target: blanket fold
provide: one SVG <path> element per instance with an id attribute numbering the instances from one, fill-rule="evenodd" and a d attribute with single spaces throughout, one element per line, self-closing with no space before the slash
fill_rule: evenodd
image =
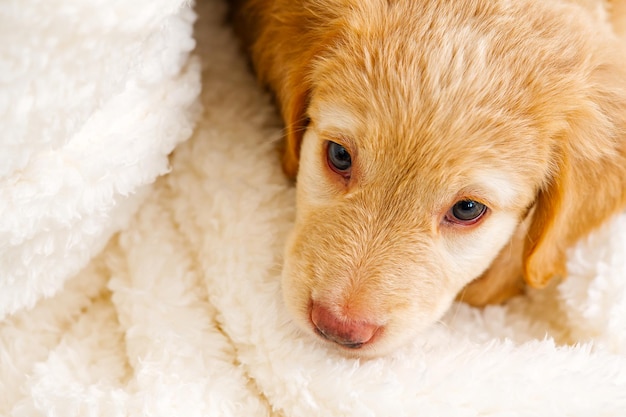
<path id="1" fill-rule="evenodd" d="M 142 198 L 142 189 L 168 170 L 168 155 L 176 145 L 189 137 L 199 110 L 196 100 L 200 90 L 199 63 L 188 56 L 195 44 L 191 31 L 195 14 L 182 0 L 138 1 L 130 5 L 119 3 L 112 5 L 95 0 L 72 3 L 61 1 L 46 2 L 10 0 L 0 4 L 0 38 L 3 42 L 0 66 L 0 116 L 2 123 L 0 163 L 0 318 L 34 304 L 40 297 L 54 294 L 68 277 L 78 272 L 101 249 L 112 234 L 124 226 Z"/>

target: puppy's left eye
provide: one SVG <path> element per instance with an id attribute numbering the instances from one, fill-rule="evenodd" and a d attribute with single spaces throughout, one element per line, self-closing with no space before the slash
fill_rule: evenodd
<path id="1" fill-rule="evenodd" d="M 445 215 L 446 220 L 453 223 L 464 225 L 471 225 L 477 223 L 484 215 L 487 211 L 487 206 L 474 200 L 465 199 L 467 200 L 462 200 L 455 203 Z"/>

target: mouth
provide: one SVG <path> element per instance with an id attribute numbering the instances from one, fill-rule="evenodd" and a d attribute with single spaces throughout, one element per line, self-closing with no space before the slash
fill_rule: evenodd
<path id="1" fill-rule="evenodd" d="M 373 345 L 378 336 L 382 329 L 377 330 L 374 334 L 369 340 L 363 341 L 353 341 L 339 338 L 331 334 L 328 334 L 313 325 L 313 331 L 319 336 L 326 341 L 332 343 L 341 348 L 345 349 L 349 351 L 355 351 L 359 350 L 364 347 Z"/>

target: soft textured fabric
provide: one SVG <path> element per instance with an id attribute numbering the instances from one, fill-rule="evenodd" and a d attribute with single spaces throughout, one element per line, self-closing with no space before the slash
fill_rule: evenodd
<path id="1" fill-rule="evenodd" d="M 456 303 L 441 322 L 389 357 L 366 361 L 346 359 L 295 328 L 283 306 L 279 280 L 282 249 L 294 216 L 294 189 L 281 173 L 276 146 L 282 129 L 268 95 L 258 87 L 225 21 L 225 6 L 218 0 L 204 0 L 198 5 L 197 54 L 202 59 L 203 112 L 192 139 L 177 147 L 171 158 L 171 172 L 148 190 L 138 211 L 115 200 L 166 169 L 166 164 L 139 162 L 167 152 L 189 130 L 191 97 L 195 87 L 192 62 L 179 76 L 132 81 L 132 72 L 121 70 L 104 85 L 94 81 L 100 100 L 58 97 L 59 112 L 77 114 L 74 131 L 42 113 L 37 125 L 19 123 L 26 111 L 11 103 L 4 131 L 30 130 L 29 134 L 3 141 L 2 147 L 26 156 L 10 158 L 11 174 L 2 173 L 2 225 L 11 225 L 9 239 L 1 239 L 1 309 L 12 314 L 0 322 L 0 415 L 23 416 L 373 416 L 626 416 L 626 215 L 619 216 L 570 252 L 570 277 L 561 285 L 482 310 Z M 63 76 L 68 80 L 41 84 L 42 91 L 77 89 L 86 71 L 101 71 L 129 57 L 118 49 L 129 43 L 137 46 L 132 55 L 140 61 L 158 47 L 136 33 L 151 29 L 178 53 L 165 49 L 153 69 L 175 54 L 179 59 L 168 74 L 177 74 L 190 45 L 189 11 L 146 2 L 140 14 L 134 2 L 93 2 L 94 11 L 81 10 L 80 15 L 107 25 L 92 41 L 121 57 L 94 56 L 92 68 Z M 118 219 L 131 216 L 129 222 L 83 270 L 74 276 L 51 298 L 42 298 L 106 240 L 106 231 L 119 226 Z M 47 197 L 21 191 L 13 176 L 29 170 L 57 170 L 55 182 L 33 181 Z M 129 140 L 137 147 L 135 155 L 108 147 L 134 127 L 145 133 L 153 117 L 148 140 Z M 80 140 L 78 116 L 92 111 L 102 111 L 89 117 L 109 134 Z M 17 223 L 54 242 L 37 256 L 18 231 Z M 115 95 L 135 84 L 143 84 L 141 104 L 129 104 Z M 100 227 L 84 228 L 75 207 L 96 210 Z M 73 159 L 53 153 L 77 141 L 75 145 L 94 156 Z M 29 1 L 33 13 L 44 15 L 60 12 L 48 3 Z M 73 178 L 87 178 L 102 164 L 107 165 L 95 177 L 118 185 L 85 184 Z M 55 29 L 32 28 L 31 39 L 48 39 L 48 32 L 70 30 L 64 24 Z M 80 250 L 56 240 L 57 230 L 64 226 Z M 64 187 L 90 188 L 80 201 Z M 11 46 L 18 51 L 37 61 L 40 51 Z M 87 51 L 69 45 L 75 63 Z M 50 214 L 48 228 L 30 212 Z M 120 16 L 122 12 L 145 19 L 131 23 Z M 165 21 L 147 15 L 158 9 Z M 1 36 L 12 36 L 3 22 Z M 34 163 L 38 153 L 51 159 Z M 61 16 L 78 19 L 71 9 Z M 117 216 L 95 204 L 120 211 Z M 9 296 L 5 288 L 14 288 L 18 295 Z M 33 309 L 19 308 L 37 300 Z M 12 43 L 29 42 L 16 36 Z"/>
<path id="2" fill-rule="evenodd" d="M 140 199 L 142 189 L 168 170 L 167 156 L 177 144 L 190 136 L 197 109 L 192 109 L 200 89 L 199 63 L 187 61 L 195 43 L 192 34 L 193 12 L 183 0 L 153 0 L 121 1 L 5 0 L 0 3 L 0 211 L 0 318 L 59 290 L 67 277 L 78 272 L 104 245 L 112 233 L 124 225 Z"/>

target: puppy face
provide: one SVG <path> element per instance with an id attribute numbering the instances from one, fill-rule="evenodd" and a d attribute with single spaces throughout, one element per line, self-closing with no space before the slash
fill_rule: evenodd
<path id="1" fill-rule="evenodd" d="M 525 15 L 515 18 L 490 9 L 479 19 L 468 22 L 458 17 L 471 12 L 399 2 L 393 6 L 354 8 L 338 24 L 336 40 L 311 64 L 307 113 L 310 122 L 302 140 L 297 181 L 297 220 L 287 246 L 283 274 L 283 289 L 287 305 L 303 328 L 319 334 L 345 350 L 364 357 L 385 354 L 440 317 L 459 291 L 467 284 L 485 272 L 537 201 L 539 192 L 553 182 L 561 160 L 563 136 L 571 134 L 570 107 L 582 115 L 575 101 L 586 86 L 585 42 L 555 34 L 538 33 L 534 28 L 541 23 L 558 30 L 559 17 L 544 14 L 540 23 Z"/>
<path id="2" fill-rule="evenodd" d="M 461 124 L 456 132 L 444 127 L 434 128 L 430 134 L 421 129 L 412 130 L 421 120 L 407 120 L 407 126 L 397 126 L 393 115 L 357 114 L 364 106 L 341 103 L 341 98 L 330 92 L 311 103 L 311 124 L 304 138 L 298 180 L 298 214 L 296 226 L 288 247 L 283 281 L 286 299 L 305 326 L 310 326 L 311 310 L 315 304 L 327 309 L 340 320 L 371 323 L 384 330 L 377 332 L 377 342 L 364 347 L 361 352 L 381 353 L 440 317 L 463 286 L 484 272 L 510 237 L 533 201 L 536 190 L 547 168 L 546 149 L 507 146 L 510 132 L 499 132 L 487 121 L 473 133 Z M 339 144 L 350 156 L 349 175 L 338 171 L 333 165 L 333 150 Z M 517 132 L 530 138 L 532 132 Z"/>

